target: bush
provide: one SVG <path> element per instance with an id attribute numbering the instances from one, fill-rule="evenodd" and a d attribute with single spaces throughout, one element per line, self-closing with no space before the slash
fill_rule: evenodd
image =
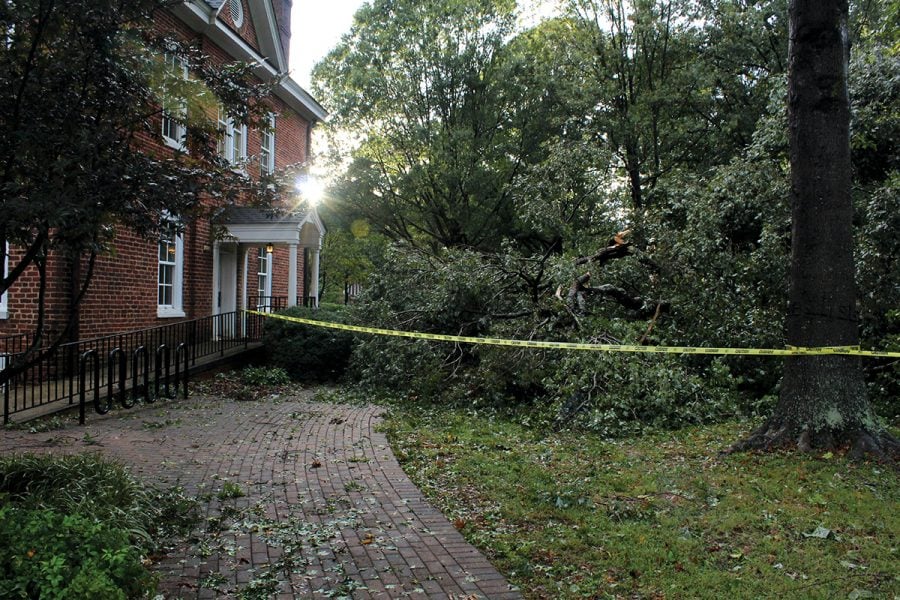
<path id="1" fill-rule="evenodd" d="M 119 464 L 93 455 L 81 454 L 68 456 L 17 455 L 0 459 L 0 500 L 29 508 L 47 508 L 63 514 L 84 514 L 102 522 L 111 523 L 128 532 L 133 542 L 149 550 L 153 550 L 153 541 L 190 527 L 196 517 L 194 502 L 183 495 L 180 489 L 160 490 L 146 486 L 132 476 Z"/>
<path id="2" fill-rule="evenodd" d="M 87 454 L 60 457 L 27 455 L 0 458 L 0 547 L 5 548 L 0 558 L 0 598 L 96 598 L 100 600 L 144 597 L 154 589 L 154 578 L 142 565 L 142 557 L 155 549 L 158 541 L 175 533 L 183 533 L 196 521 L 195 502 L 186 498 L 179 489 L 162 491 L 142 485 L 121 466 L 96 456 Z"/>
<path id="3" fill-rule="evenodd" d="M 51 509 L 27 509 L 8 505 L 0 508 L 0 545 L 4 550 L 0 563 L 0 598 L 38 598 L 45 599 L 94 598 L 101 600 L 110 600 L 142 597 L 154 589 L 154 577 L 142 566 L 139 548 L 132 546 L 126 531 L 79 514 L 63 515 Z"/>
<path id="4" fill-rule="evenodd" d="M 325 382 L 338 380 L 346 370 L 355 341 L 353 334 L 332 329 L 289 322 L 278 319 L 267 319 L 264 328 L 263 341 L 266 351 L 268 364 L 282 369 L 293 379 L 299 381 Z M 295 307 L 284 311 L 284 315 L 314 320 L 343 323 L 347 321 L 344 309 L 327 308 L 311 309 L 302 307 Z"/>

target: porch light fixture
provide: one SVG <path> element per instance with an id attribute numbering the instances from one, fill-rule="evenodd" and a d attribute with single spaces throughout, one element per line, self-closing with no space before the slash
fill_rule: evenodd
<path id="1" fill-rule="evenodd" d="M 270 242 L 265 246 L 265 250 L 267 254 L 272 254 L 274 250 L 274 245 Z"/>

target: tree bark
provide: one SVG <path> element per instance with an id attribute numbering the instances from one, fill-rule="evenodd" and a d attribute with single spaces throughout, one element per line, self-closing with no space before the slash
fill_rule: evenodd
<path id="1" fill-rule="evenodd" d="M 847 79 L 849 57 L 847 0 L 790 0 L 788 110 L 790 142 L 792 226 L 791 284 L 786 325 L 787 344 L 806 347 L 857 345 L 859 340 L 853 255 L 850 145 L 849 132 L 850 116 Z M 794 446 L 804 450 L 851 445 L 853 455 L 896 453 L 896 440 L 877 432 L 877 426 L 868 402 L 859 358 L 848 356 L 796 356 L 786 358 L 780 398 L 772 417 L 748 439 L 735 445 L 734 450 Z"/>

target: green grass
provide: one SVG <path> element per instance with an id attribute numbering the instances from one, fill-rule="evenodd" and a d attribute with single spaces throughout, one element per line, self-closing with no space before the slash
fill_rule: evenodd
<path id="1" fill-rule="evenodd" d="M 894 598 L 900 596 L 900 486 L 896 470 L 876 464 L 855 464 L 830 454 L 815 456 L 742 454 L 722 457 L 719 452 L 746 432 L 747 425 L 731 424 L 695 428 L 611 441 L 579 433 L 538 433 L 497 417 L 460 411 L 394 407 L 385 425 L 396 455 L 415 482 L 467 537 L 529 598 Z"/>

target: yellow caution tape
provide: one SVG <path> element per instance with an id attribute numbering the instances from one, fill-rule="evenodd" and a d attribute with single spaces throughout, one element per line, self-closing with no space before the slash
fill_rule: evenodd
<path id="1" fill-rule="evenodd" d="M 795 356 L 844 355 L 874 357 L 900 358 L 900 352 L 874 351 L 862 350 L 857 346 L 801 347 L 789 346 L 784 349 L 729 348 L 725 347 L 657 346 L 560 342 L 475 337 L 393 330 L 359 326 L 294 317 L 278 314 L 247 310 L 250 314 L 313 326 L 361 333 L 437 341 L 526 348 L 658 354 L 737 355 L 770 356 Z"/>

